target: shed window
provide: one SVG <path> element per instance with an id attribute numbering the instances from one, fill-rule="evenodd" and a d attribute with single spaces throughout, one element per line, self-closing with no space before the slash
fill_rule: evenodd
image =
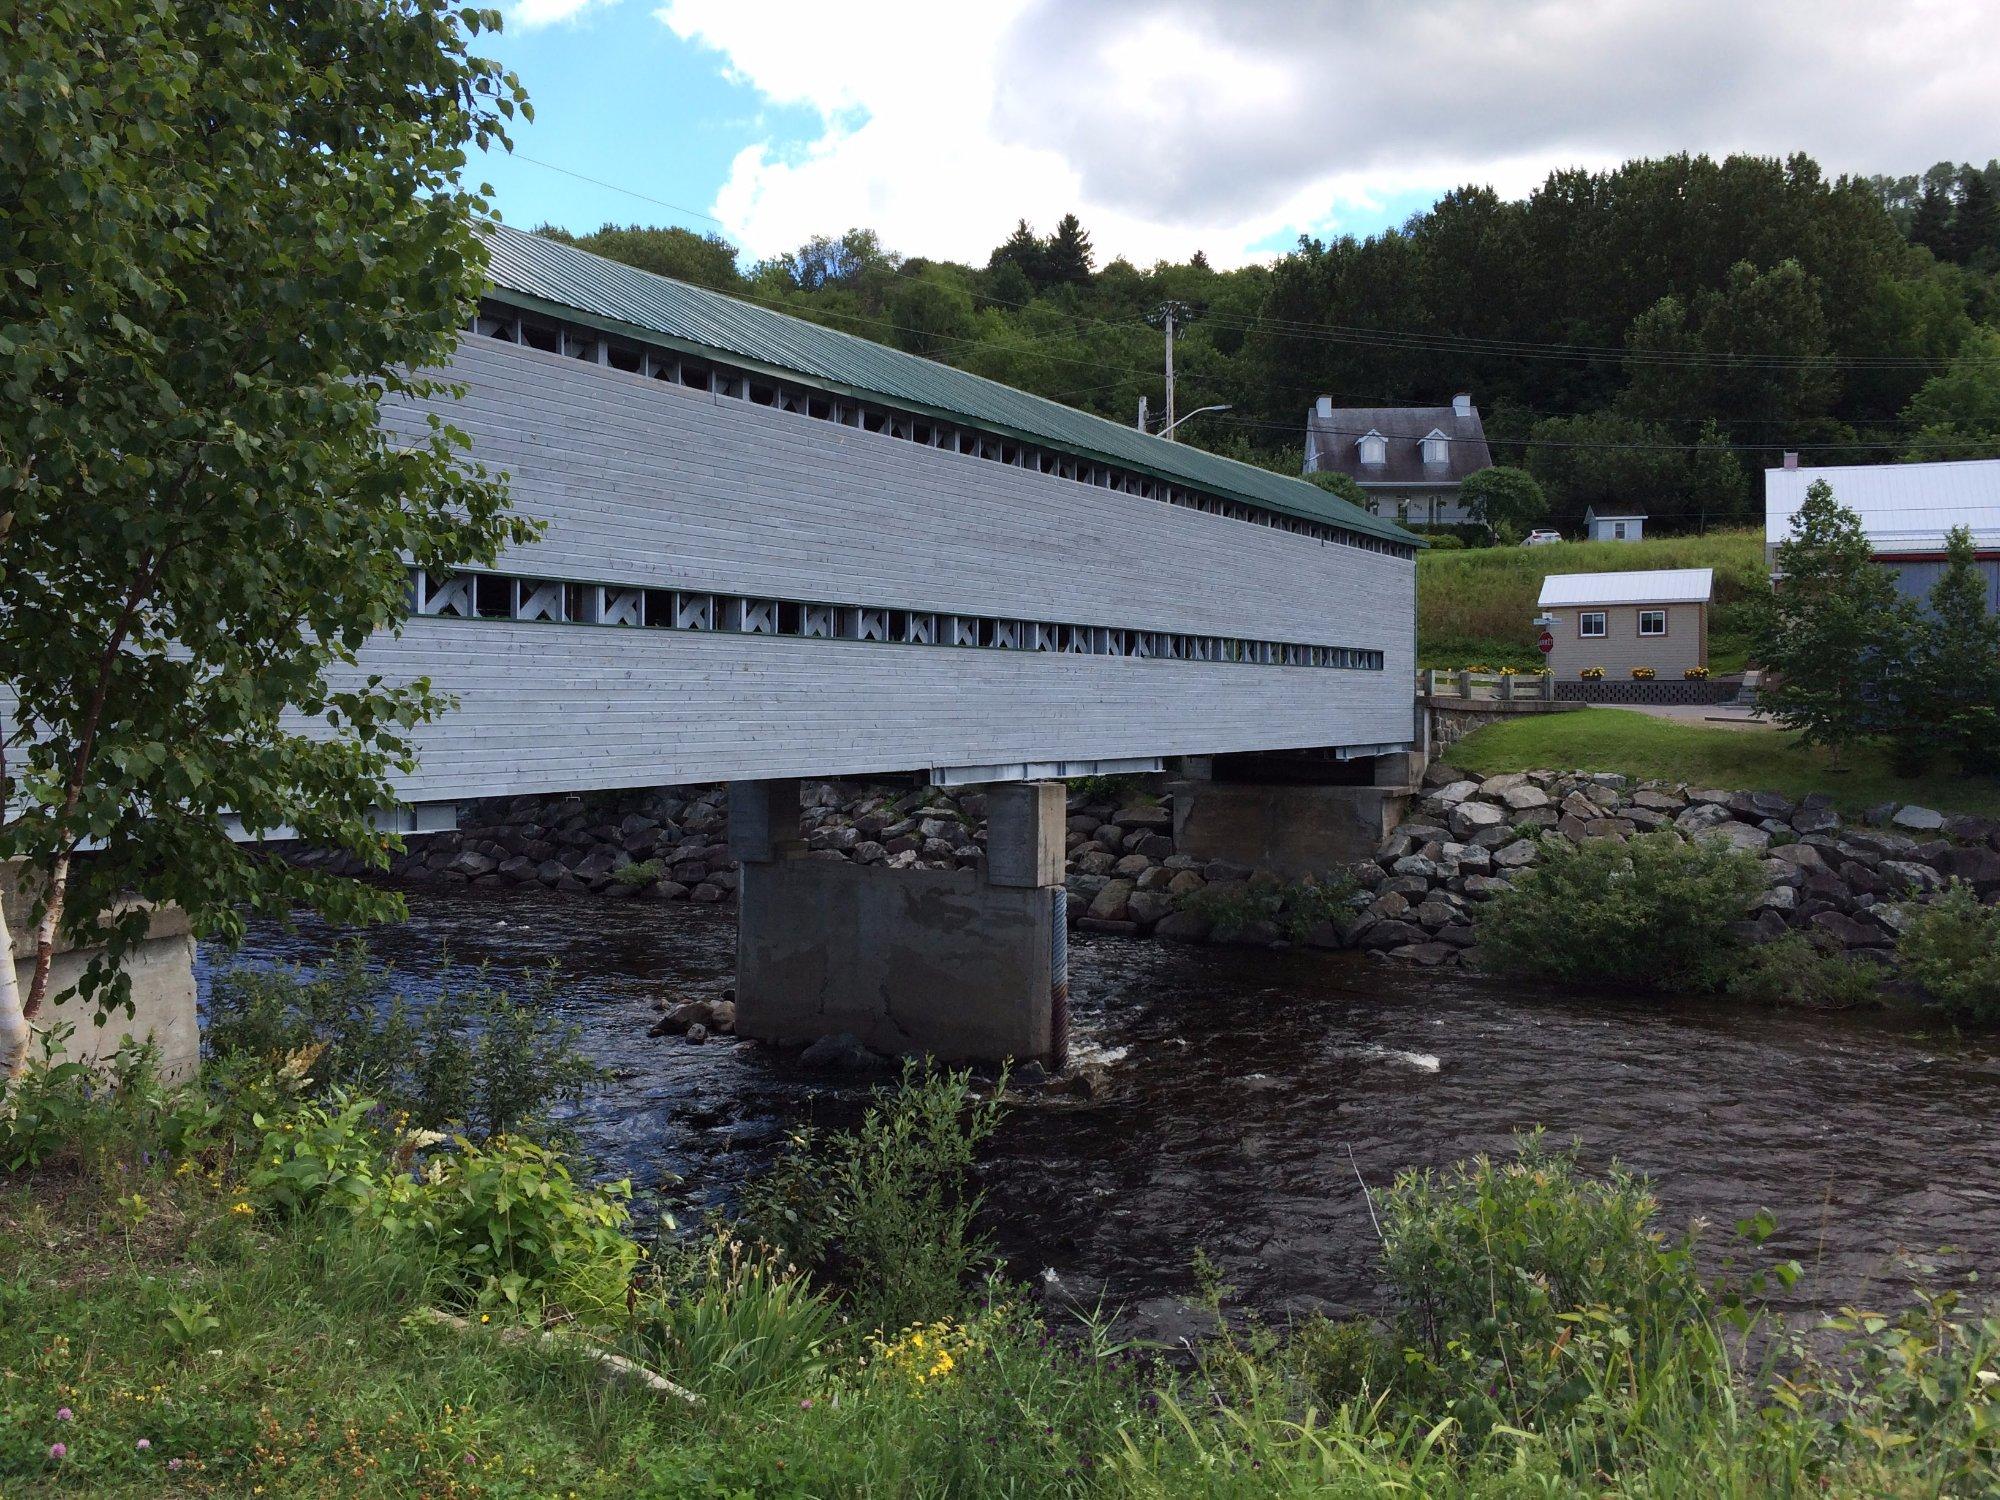
<path id="1" fill-rule="evenodd" d="M 1641 637 L 1664 637 L 1667 633 L 1666 611 L 1655 609 L 1640 611 L 1638 632 Z"/>
<path id="2" fill-rule="evenodd" d="M 1579 636 L 1583 638 L 1600 638 L 1606 636 L 1606 614 L 1602 611 L 1587 611 L 1579 614 Z"/>
<path id="3" fill-rule="evenodd" d="M 1625 522 L 1619 521 L 1612 524 L 1612 535 L 1615 540 L 1627 540 L 1627 526 Z"/>

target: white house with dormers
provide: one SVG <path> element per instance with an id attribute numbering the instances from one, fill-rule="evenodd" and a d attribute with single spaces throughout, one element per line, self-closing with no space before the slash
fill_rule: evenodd
<path id="1" fill-rule="evenodd" d="M 1321 396 L 1307 415 L 1304 472 L 1340 472 L 1356 479 L 1375 515 L 1417 526 L 1450 526 L 1470 521 L 1459 487 L 1468 475 L 1493 464 L 1478 410 L 1469 393 L 1460 393 L 1444 407 L 1338 408 L 1330 396 Z"/>

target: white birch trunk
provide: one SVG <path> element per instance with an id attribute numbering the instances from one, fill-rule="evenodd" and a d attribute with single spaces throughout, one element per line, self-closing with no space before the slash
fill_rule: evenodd
<path id="1" fill-rule="evenodd" d="M 4 1080 L 10 1085 L 20 1077 L 26 1065 L 30 1046 L 30 1031 L 24 1011 L 14 958 L 11 934 L 5 911 L 4 901 L 0 901 L 0 1066 L 4 1066 Z"/>

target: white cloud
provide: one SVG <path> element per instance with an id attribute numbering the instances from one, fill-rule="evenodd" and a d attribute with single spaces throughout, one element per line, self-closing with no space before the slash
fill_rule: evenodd
<path id="1" fill-rule="evenodd" d="M 617 0 L 518 0 L 505 12 L 509 29 L 526 31 L 572 20 L 585 10 L 604 5 L 615 4 Z"/>
<path id="2" fill-rule="evenodd" d="M 2000 75 L 2000 32 L 1981 3 L 1750 0 L 1524 0 L 1506 6 L 1472 0 L 1179 0 L 995 0 L 977 7 L 900 2 L 831 16 L 801 0 L 667 0 L 655 14 L 681 38 L 713 49 L 729 73 L 773 101 L 817 110 L 824 128 L 804 146 L 765 141 L 742 150 L 714 204 L 730 233 L 756 255 L 777 252 L 816 234 L 867 224 L 904 252 L 980 259 L 1023 214 L 1043 228 L 1073 208 L 1091 231 L 1101 257 L 1182 257 L 1200 245 L 1219 263 L 1241 262 L 1273 234 L 1340 223 L 1341 209 L 1476 180 L 1517 195 L 1557 166 L 1604 166 L 1633 155 L 1679 151 L 1811 152 L 1832 171 L 1919 171 L 1938 158 L 1983 158 L 1994 151 L 1994 78 Z M 579 0 L 522 0 L 554 12 Z"/>

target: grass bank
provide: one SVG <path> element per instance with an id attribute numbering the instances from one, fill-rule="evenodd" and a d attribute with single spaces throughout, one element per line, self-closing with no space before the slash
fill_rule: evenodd
<path id="1" fill-rule="evenodd" d="M 1452 746 L 1443 756 L 1449 763 L 1486 774 L 1542 769 L 1620 772 L 1638 779 L 1676 781 L 1699 787 L 1775 791 L 1796 798 L 1815 792 L 1827 793 L 1843 811 L 1856 812 L 1883 802 L 1916 803 L 1943 811 L 2000 815 L 2000 781 L 1938 774 L 1908 779 L 1893 776 L 1881 751 L 1869 746 L 1848 751 L 1837 771 L 1822 750 L 1803 747 L 1794 735 L 1778 731 L 1736 729 L 1670 720 L 1621 709 L 1595 708 L 1572 713 L 1520 716 L 1480 729 Z"/>
<path id="2" fill-rule="evenodd" d="M 1710 666 L 1719 673 L 1738 671 L 1746 665 L 1747 639 L 1741 621 L 1740 601 L 1768 586 L 1761 531 L 1715 531 L 1704 537 L 1667 537 L 1634 542 L 1568 542 L 1541 547 L 1496 547 L 1420 554 L 1418 568 L 1420 665 L 1443 669 L 1470 665 L 1540 667 L 1531 625 L 1544 576 L 1555 573 L 1710 567 L 1716 570 L 1716 599 L 1711 611 Z"/>
<path id="3" fill-rule="evenodd" d="M 962 1075 L 911 1073 L 850 1134 L 797 1140 L 732 1221 L 641 1246 L 618 1189 L 587 1187 L 531 1140 L 413 1132 L 409 1117 L 311 1078 L 327 1052 L 304 1047 L 271 1059 L 222 1058 L 199 1089 L 174 1093 L 133 1067 L 107 1088 L 60 1067 L 33 1070 L 0 1126 L 0 1489 L 11 1495 L 685 1496 L 1858 1495 L 1989 1492 L 2000 1456 L 2000 1322 L 1966 1319 L 1947 1297 L 1843 1319 L 1833 1361 L 1774 1332 L 1766 1364 L 1741 1363 L 1760 1288 L 1799 1274 L 1789 1262 L 1716 1286 L 1695 1272 L 1693 1235 L 1665 1231 L 1643 1180 L 1584 1174 L 1573 1155 L 1528 1139 L 1514 1157 L 1405 1176 L 1372 1194 L 1397 1311 L 1382 1324 L 1313 1319 L 1284 1330 L 1218 1315 L 1226 1290 L 1198 1258 L 1199 1224 L 1186 1229 L 1215 1330 L 1191 1349 L 1134 1348 L 1099 1322 L 1046 1312 L 988 1262 L 973 1225 L 972 1151 L 999 1118 Z M 678 1383 L 678 1395 L 610 1377 L 598 1351 L 614 1351 Z M 1740 1225 L 1749 1262 L 1769 1222 Z"/>

